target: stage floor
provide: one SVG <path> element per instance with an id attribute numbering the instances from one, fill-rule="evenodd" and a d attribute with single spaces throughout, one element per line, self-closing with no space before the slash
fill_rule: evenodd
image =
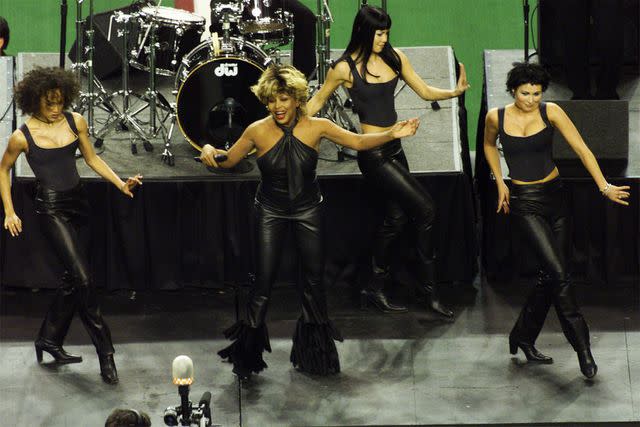
<path id="1" fill-rule="evenodd" d="M 419 117 L 422 124 L 415 136 L 402 140 L 412 173 L 419 175 L 458 173 L 462 171 L 460 138 L 457 101 L 440 101 L 440 110 L 433 110 L 428 102 L 421 99 L 407 86 L 400 82 L 396 90 L 396 108 L 400 119 Z M 147 181 L 259 180 L 259 172 L 257 168 L 245 174 L 228 174 L 212 173 L 192 158 L 200 153 L 188 143 L 176 124 L 171 141 L 176 166 L 170 167 L 161 161 L 164 143 L 160 138 L 152 139 L 153 152 L 145 152 L 141 140 L 137 141 L 138 155 L 132 155 L 130 149 L 133 133 L 119 130 L 107 135 L 101 156 L 120 176 L 130 176 L 136 173 L 142 173 Z M 402 48 L 410 59 L 418 74 L 430 84 L 444 88 L 454 88 L 456 83 L 454 57 L 451 46 L 439 47 L 412 47 Z M 321 144 L 318 176 L 322 178 L 360 176 L 360 171 L 354 158 L 338 162 L 338 150 L 333 143 L 325 141 Z M 36 65 L 55 65 L 58 60 L 57 54 L 20 53 L 16 60 L 16 80 Z M 148 83 L 148 73 L 132 72 L 131 85 L 133 93 L 144 94 Z M 34 176 L 23 154 L 16 163 L 16 178 L 24 180 L 33 180 Z M 157 86 L 170 103 L 176 99 L 172 94 L 173 79 L 159 77 Z M 77 163 L 81 177 L 88 180 L 99 178 L 81 159 Z M 118 78 L 103 82 L 109 92 L 118 90 L 122 81 Z M 96 131 L 100 130 L 107 114 L 96 108 Z M 146 129 L 149 118 L 149 112 L 145 111 L 138 116 Z M 358 117 L 348 108 L 347 114 L 359 130 Z M 145 104 L 132 97 L 132 111 Z M 115 106 L 122 107 L 121 95 L 114 97 Z M 333 50 L 331 56 L 338 57 L 343 50 Z M 338 92 L 345 101 L 346 94 L 340 88 Z M 248 161 L 255 166 L 255 156 L 251 156 Z M 18 116 L 18 127 L 23 118 Z M 312 87 L 318 82 L 312 81 Z M 189 120 L 183 116 L 180 120 Z"/>
<path id="2" fill-rule="evenodd" d="M 521 353 L 514 357 L 509 354 L 507 337 L 530 283 L 506 285 L 486 285 L 477 293 L 467 287 L 449 289 L 444 298 L 457 302 L 455 323 L 446 322 L 423 310 L 413 297 L 409 314 L 387 315 L 355 309 L 347 286 L 329 290 L 330 312 L 346 340 L 338 346 L 343 372 L 332 377 L 315 377 L 295 371 L 289 362 L 292 335 L 298 313 L 297 293 L 291 288 L 276 288 L 268 321 L 273 353 L 264 355 L 269 368 L 242 385 L 240 392 L 230 365 L 222 362 L 215 353 L 225 345 L 221 331 L 234 321 L 233 292 L 189 291 L 132 294 L 118 293 L 103 296 L 105 314 L 113 333 L 120 384 L 112 387 L 101 382 L 95 352 L 78 319 L 74 320 L 66 348 L 85 357 L 84 363 L 61 367 L 37 366 L 32 342 L 52 293 L 2 290 L 0 318 L 1 415 L 13 425 L 46 426 L 99 426 L 115 407 L 132 407 L 150 413 L 154 427 L 163 425 L 162 415 L 165 408 L 180 403 L 176 387 L 171 384 L 171 361 L 179 354 L 189 355 L 195 363 L 195 381 L 190 394 L 195 401 L 205 391 L 211 391 L 214 422 L 228 426 L 239 425 L 240 414 L 243 426 L 334 425 L 393 425 L 514 423 L 573 423 L 627 422 L 631 425 L 640 425 L 640 308 L 636 291 L 578 286 L 579 299 L 591 328 L 592 348 L 600 369 L 594 381 L 585 380 L 580 374 L 577 359 L 563 336 L 555 315 L 551 313 L 537 345 L 541 351 L 554 357 L 554 365 L 528 365 Z M 403 287 L 395 299 L 405 301 L 411 297 Z"/>
<path id="3" fill-rule="evenodd" d="M 485 62 L 485 83 L 487 90 L 487 105 L 489 109 L 503 106 L 513 102 L 513 98 L 505 91 L 505 82 L 507 73 L 512 68 L 512 63 L 522 61 L 522 50 L 485 50 L 484 54 Z M 618 87 L 619 99 L 629 101 L 629 149 L 628 166 L 619 176 L 629 178 L 640 178 L 640 77 L 624 75 Z M 545 100 L 570 100 L 572 93 L 565 83 L 553 80 L 544 95 Z M 503 157 L 501 157 L 503 174 L 506 178 L 508 169 Z"/>

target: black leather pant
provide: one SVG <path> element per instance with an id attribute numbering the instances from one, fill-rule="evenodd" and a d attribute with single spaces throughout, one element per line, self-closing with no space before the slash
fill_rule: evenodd
<path id="1" fill-rule="evenodd" d="M 88 247 L 86 239 L 87 217 L 88 207 L 84 191 L 79 184 L 75 189 L 62 192 L 39 187 L 36 196 L 36 212 L 42 232 L 65 269 L 61 284 L 47 313 L 41 327 L 38 339 L 61 346 L 67 333 L 76 309 L 99 355 L 112 354 L 114 350 L 109 329 L 103 319 L 89 271 L 88 254 Z"/>
<path id="2" fill-rule="evenodd" d="M 302 271 L 302 279 L 298 281 L 298 288 L 302 304 L 302 318 L 305 323 L 314 323 L 319 324 L 327 322 L 327 305 L 322 280 L 324 264 L 324 252 L 322 230 L 322 215 L 321 204 L 292 213 L 284 213 L 276 211 L 260 203 L 256 203 L 257 217 L 257 261 L 256 282 L 251 294 L 247 308 L 247 320 L 250 326 L 255 328 L 264 323 L 272 286 L 276 279 L 279 265 L 282 258 L 285 240 L 289 229 L 293 232 L 296 251 L 299 257 Z"/>
<path id="3" fill-rule="evenodd" d="M 432 284 L 435 280 L 435 258 L 432 231 L 435 214 L 434 202 L 429 194 L 416 178 L 410 174 L 408 163 L 399 138 L 373 150 L 362 151 L 358 152 L 358 163 L 361 171 L 369 184 L 382 193 L 381 197 L 385 214 L 383 222 L 376 232 L 373 248 L 373 267 L 375 275 L 388 274 L 394 243 L 403 231 L 410 220 L 415 228 L 419 261 L 417 266 L 419 271 L 420 280 L 427 284 Z"/>
<path id="4" fill-rule="evenodd" d="M 570 230 L 566 212 L 567 208 L 561 179 L 557 178 L 549 182 L 541 184 L 512 186 L 510 203 L 513 222 L 519 230 L 524 244 L 532 248 L 537 255 L 543 269 L 538 282 L 530 294 L 511 332 L 511 336 L 523 343 L 534 344 L 542 328 L 550 307 L 553 303 L 565 336 L 576 351 L 590 347 L 589 330 L 576 302 L 573 285 L 570 279 L 567 263 L 570 241 Z"/>

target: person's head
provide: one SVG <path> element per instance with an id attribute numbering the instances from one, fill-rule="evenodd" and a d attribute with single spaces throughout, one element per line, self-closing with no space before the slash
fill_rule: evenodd
<path id="1" fill-rule="evenodd" d="M 15 103 L 24 114 L 35 115 L 46 121 L 55 121 L 59 119 L 63 110 L 68 109 L 79 94 L 79 85 L 73 73 L 57 67 L 38 67 L 26 74 L 24 78 L 15 87 Z"/>
<path id="2" fill-rule="evenodd" d="M 345 56 L 356 54 L 356 62 L 362 61 L 365 65 L 362 69 L 366 71 L 366 64 L 372 54 L 380 55 L 383 59 L 395 72 L 399 73 L 401 66 L 399 58 L 389 42 L 389 34 L 392 23 L 391 18 L 382 8 L 366 5 L 360 8 L 356 15 L 353 23 L 351 37 L 345 51 Z"/>
<path id="3" fill-rule="evenodd" d="M 108 417 L 105 423 L 105 427 L 151 427 L 151 422 L 150 418 L 146 413 L 138 411 L 134 409 L 115 409 Z"/>
<path id="4" fill-rule="evenodd" d="M 8 23 L 4 17 L 0 16 L 0 56 L 3 56 L 5 51 L 9 44 L 10 38 L 10 31 Z"/>
<path id="5" fill-rule="evenodd" d="M 550 75 L 541 65 L 529 63 L 514 63 L 513 67 L 508 74 L 506 83 L 507 91 L 513 96 L 516 107 L 528 111 L 537 109 L 542 99 L 542 94 L 548 88 L 550 81 Z"/>
<path id="6" fill-rule="evenodd" d="M 296 115 L 306 115 L 306 105 L 309 92 L 308 83 L 304 75 L 294 67 L 290 65 L 286 65 L 272 64 L 263 72 L 256 85 L 252 86 L 251 90 L 262 103 L 266 105 L 268 110 L 276 122 L 282 125 L 288 126 L 295 119 Z"/>

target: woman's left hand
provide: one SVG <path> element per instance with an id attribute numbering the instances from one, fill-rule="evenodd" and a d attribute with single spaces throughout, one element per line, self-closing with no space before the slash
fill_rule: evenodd
<path id="1" fill-rule="evenodd" d="M 460 75 L 458 79 L 455 91 L 457 95 L 455 96 L 459 96 L 461 95 L 467 90 L 470 88 L 470 84 L 468 83 L 467 78 L 466 71 L 463 63 L 459 63 L 460 67 Z"/>
<path id="2" fill-rule="evenodd" d="M 391 134 L 394 139 L 404 138 L 411 136 L 415 134 L 418 128 L 420 123 L 418 118 L 413 118 L 406 120 L 397 122 L 391 129 Z"/>
<path id="3" fill-rule="evenodd" d="M 627 206 L 630 204 L 624 199 L 628 199 L 630 196 L 629 189 L 630 191 L 630 186 L 618 186 L 610 185 L 604 196 L 616 203 Z"/>
<path id="4" fill-rule="evenodd" d="M 133 194 L 132 191 L 135 187 L 143 185 L 142 184 L 142 180 L 143 176 L 140 174 L 138 174 L 133 177 L 129 177 L 120 189 L 122 193 L 132 198 L 133 198 Z"/>

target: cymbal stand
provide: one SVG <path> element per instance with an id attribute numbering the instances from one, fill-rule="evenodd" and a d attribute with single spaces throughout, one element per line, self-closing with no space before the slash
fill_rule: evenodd
<path id="1" fill-rule="evenodd" d="M 325 82 L 328 69 L 331 63 L 330 51 L 330 26 L 333 18 L 328 4 L 329 0 L 317 0 L 317 8 L 318 12 L 317 19 L 317 50 L 318 56 L 317 75 L 318 83 L 316 87 L 311 90 L 315 93 Z M 320 116 L 325 117 L 333 121 L 340 126 L 353 132 L 357 132 L 355 125 L 347 113 L 345 107 L 345 102 L 335 90 L 328 98 L 325 104 L 319 112 Z M 350 157 L 355 158 L 358 154 L 353 150 L 336 144 L 336 148 L 338 152 L 338 160 L 343 161 L 345 157 Z"/>
<path id="2" fill-rule="evenodd" d="M 96 137 L 101 140 L 119 125 L 126 127 L 129 131 L 134 133 L 137 137 L 143 141 L 143 146 L 146 151 L 152 151 L 153 147 L 147 135 L 139 123 L 135 116 L 141 109 L 133 113 L 131 112 L 130 101 L 131 92 L 129 89 L 129 22 L 134 15 L 130 14 L 126 14 L 117 10 L 114 14 L 114 20 L 119 23 L 123 24 L 123 28 L 118 31 L 118 36 L 122 37 L 123 50 L 122 71 L 122 90 L 114 93 L 113 96 L 121 93 L 123 99 L 122 110 L 116 108 L 110 115 L 106 123 Z M 131 150 L 132 154 L 137 154 L 136 138 L 131 138 Z"/>

